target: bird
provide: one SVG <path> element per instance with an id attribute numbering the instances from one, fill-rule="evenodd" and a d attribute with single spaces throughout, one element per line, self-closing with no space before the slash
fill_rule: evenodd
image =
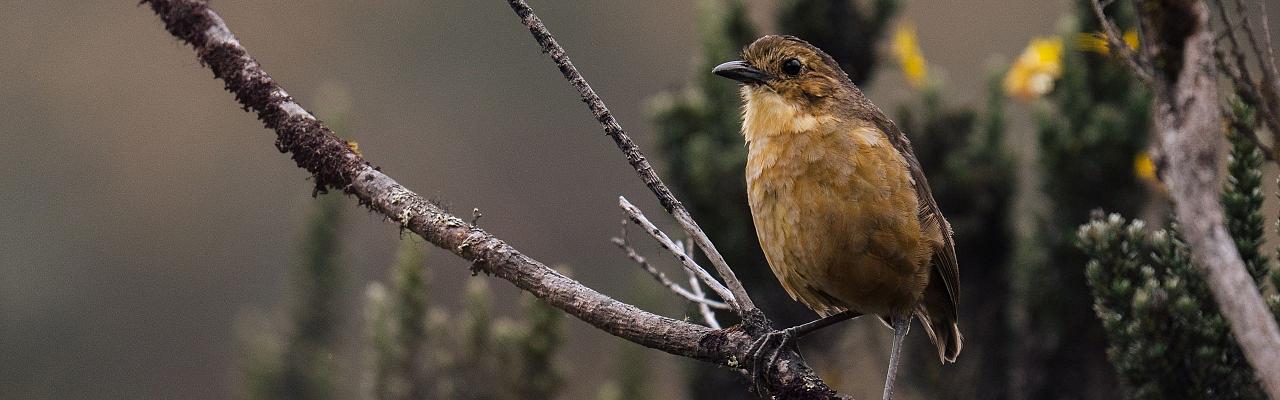
<path id="1" fill-rule="evenodd" d="M 883 398 L 891 399 L 903 341 L 914 319 L 918 319 L 944 364 L 955 362 L 964 342 L 958 326 L 959 272 L 950 225 L 941 212 L 907 137 L 890 118 L 867 98 L 830 55 L 798 37 L 767 34 L 743 48 L 740 59 L 714 66 L 713 74 L 739 81 L 742 101 L 742 132 L 748 151 L 745 173 L 749 205 L 758 240 L 770 268 L 789 295 L 823 318 L 782 331 L 786 341 L 840 321 L 863 315 L 876 315 L 894 331 Z"/>

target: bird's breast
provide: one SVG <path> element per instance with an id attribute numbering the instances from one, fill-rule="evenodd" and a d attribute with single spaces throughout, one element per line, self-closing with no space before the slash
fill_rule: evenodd
<path id="1" fill-rule="evenodd" d="M 749 144 L 747 171 L 748 197 L 760 242 L 772 269 L 791 295 L 819 313 L 828 313 L 837 307 L 877 313 L 898 312 L 900 308 L 915 304 L 927 280 L 928 249 L 923 240 L 917 213 L 918 201 L 905 161 L 877 130 L 871 127 L 822 127 L 817 129 L 772 135 L 757 135 Z"/>

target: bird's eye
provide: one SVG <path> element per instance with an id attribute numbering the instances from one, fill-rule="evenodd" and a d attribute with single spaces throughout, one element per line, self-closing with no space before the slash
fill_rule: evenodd
<path id="1" fill-rule="evenodd" d="M 794 58 L 790 58 L 782 63 L 782 70 L 785 74 L 793 76 L 799 74 L 802 68 L 802 64 L 798 59 Z"/>

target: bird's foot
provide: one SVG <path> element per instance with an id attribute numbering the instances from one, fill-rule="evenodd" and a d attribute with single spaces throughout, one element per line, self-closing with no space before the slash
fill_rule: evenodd
<path id="1" fill-rule="evenodd" d="M 766 334 L 755 342 L 747 352 L 752 364 L 751 374 L 756 393 L 764 396 L 765 392 L 764 384 L 767 380 L 777 360 L 788 345 L 793 345 L 796 327 L 779 330 L 775 330 Z"/>

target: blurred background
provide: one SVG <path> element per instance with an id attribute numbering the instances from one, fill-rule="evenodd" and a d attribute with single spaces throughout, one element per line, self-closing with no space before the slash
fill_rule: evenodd
<path id="1" fill-rule="evenodd" d="M 421 242 L 339 194 L 313 198 L 309 176 L 271 146 L 275 137 L 234 101 L 150 10 L 131 1 L 105 2 L 0 0 L 0 158 L 7 167 L 0 174 L 0 397 L 17 399 L 178 398 L 753 398 L 737 376 L 619 340 L 540 305 L 504 281 L 469 274 L 467 262 Z M 1102 325 L 1098 315 L 1125 317 L 1124 298 L 1142 294 L 1105 292 L 1124 277 L 1109 272 L 1107 238 L 1077 247 L 1076 232 L 1096 207 L 1163 227 L 1165 205 L 1146 150 L 1148 95 L 1111 61 L 1080 1 L 1006 2 L 658 0 L 632 3 L 534 1 L 532 5 L 594 87 L 701 222 L 775 322 L 786 326 L 815 318 L 783 294 L 759 255 L 742 191 L 742 147 L 734 85 L 707 72 L 761 33 L 794 33 L 831 52 L 866 92 L 908 132 L 956 233 L 965 293 L 961 326 L 968 340 L 958 365 L 939 367 L 924 335 L 911 335 L 899 398 L 1116 398 L 1145 391 L 1143 376 L 1168 376 L 1140 361 L 1108 363 L 1107 353 L 1172 358 L 1179 349 L 1147 352 L 1157 337 L 1124 338 L 1122 327 Z M 622 230 L 617 196 L 626 196 L 671 233 L 673 225 L 504 2 L 496 1 L 221 1 L 212 4 L 255 58 L 294 96 L 395 179 L 465 218 L 480 209 L 479 225 L 537 260 L 556 265 L 594 289 L 665 316 L 698 318 L 697 312 L 651 279 L 608 241 Z M 802 342 L 805 355 L 834 387 L 862 398 L 880 393 L 890 331 L 864 319 L 822 332 Z M 1225 367 L 1189 375 L 1209 381 L 1225 375 L 1234 397 L 1251 398 L 1254 381 L 1228 339 L 1223 323 L 1209 318 L 1151 330 L 1178 338 L 1182 326 L 1205 337 L 1184 347 Z M 638 233 L 630 241 L 658 267 L 680 277 L 673 260 Z M 1275 213 L 1252 196 L 1239 206 L 1244 220 Z M 1093 227 L 1114 234 L 1128 229 L 1115 220 Z M 1234 164 L 1243 173 L 1263 175 L 1257 164 Z M 1264 256 L 1258 264 L 1260 283 L 1271 264 Z M 1184 295 L 1211 305 L 1202 291 Z M 1252 247 L 1266 244 L 1259 230 Z"/>

